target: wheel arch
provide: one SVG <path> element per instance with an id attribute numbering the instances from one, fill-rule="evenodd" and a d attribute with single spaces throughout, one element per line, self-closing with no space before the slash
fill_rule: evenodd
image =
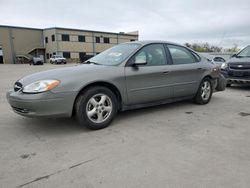
<path id="1" fill-rule="evenodd" d="M 82 87 L 80 91 L 78 93 L 75 98 L 73 107 L 72 112 L 72 116 L 76 115 L 75 114 L 75 105 L 78 98 L 81 94 L 85 92 L 88 88 L 96 86 L 102 86 L 107 88 L 111 90 L 115 95 L 117 99 L 118 103 L 118 110 L 120 110 L 122 106 L 122 99 L 121 94 L 118 88 L 113 84 L 109 82 L 103 81 L 95 81 L 97 82 L 93 82 L 86 85 Z"/>
<path id="2" fill-rule="evenodd" d="M 205 75 L 202 80 L 206 78 L 208 78 L 212 80 L 213 80 L 213 77 L 210 75 Z"/>

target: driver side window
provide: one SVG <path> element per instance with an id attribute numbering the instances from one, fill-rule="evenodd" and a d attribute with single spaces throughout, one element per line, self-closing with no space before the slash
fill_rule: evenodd
<path id="1" fill-rule="evenodd" d="M 166 65 L 167 63 L 166 57 L 165 50 L 163 46 L 164 45 L 158 44 L 152 44 L 147 46 L 146 46 L 139 51 L 135 56 L 135 60 L 138 61 L 140 61 L 147 62 L 146 66 L 153 66 Z"/>

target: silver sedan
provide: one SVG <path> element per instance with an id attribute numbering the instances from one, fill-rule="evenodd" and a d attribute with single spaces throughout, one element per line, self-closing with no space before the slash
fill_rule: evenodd
<path id="1" fill-rule="evenodd" d="M 91 129 L 100 129 L 106 127 L 111 123 L 117 112 L 132 109 L 164 104 L 182 100 L 192 99 L 199 104 L 206 104 L 210 101 L 213 91 L 221 91 L 225 89 L 226 83 L 224 77 L 220 75 L 220 71 L 218 67 L 196 53 L 190 49 L 178 44 L 158 41 L 147 41 L 137 42 L 126 43 L 115 46 L 90 59 L 83 64 L 75 66 L 36 73 L 22 78 L 15 83 L 14 88 L 7 92 L 7 98 L 10 105 L 15 112 L 21 115 L 31 117 L 67 117 L 76 116 L 80 123 Z"/>

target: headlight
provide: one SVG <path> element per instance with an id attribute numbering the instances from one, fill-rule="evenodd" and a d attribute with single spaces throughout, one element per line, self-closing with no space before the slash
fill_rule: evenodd
<path id="1" fill-rule="evenodd" d="M 24 87 L 23 92 L 26 93 L 39 93 L 51 90 L 58 86 L 60 83 L 60 81 L 58 80 L 41 80 L 43 81 L 38 81 L 30 84 Z"/>
<path id="2" fill-rule="evenodd" d="M 222 69 L 226 69 L 228 66 L 228 64 L 226 63 L 222 63 L 221 68 Z"/>

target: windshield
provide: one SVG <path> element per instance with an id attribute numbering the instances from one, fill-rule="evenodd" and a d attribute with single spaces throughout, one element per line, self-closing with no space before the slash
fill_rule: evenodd
<path id="1" fill-rule="evenodd" d="M 132 44 L 123 44 L 117 45 L 113 47 L 108 49 L 101 53 L 88 60 L 87 62 L 97 64 L 103 65 L 114 66 L 118 65 L 124 61 L 126 59 L 137 49 L 142 45 L 138 44 L 130 43 Z"/>
<path id="2" fill-rule="evenodd" d="M 241 57 L 239 58 L 246 57 L 250 57 L 250 46 L 249 46 L 245 48 L 238 54 L 237 53 L 237 57 Z"/>

